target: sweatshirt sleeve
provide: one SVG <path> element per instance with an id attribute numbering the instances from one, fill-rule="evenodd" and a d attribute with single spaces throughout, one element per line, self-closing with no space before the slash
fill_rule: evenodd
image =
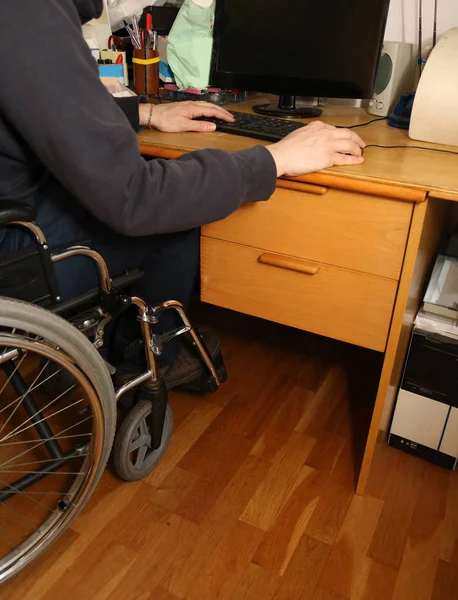
<path id="1" fill-rule="evenodd" d="M 2 84 L 0 88 L 0 111 L 46 167 L 78 201 L 100 220 L 123 235 L 139 236 L 184 230 L 224 218 L 245 202 L 269 199 L 275 188 L 276 168 L 270 152 L 261 146 L 232 154 L 216 150 L 205 150 L 191 153 L 173 161 L 160 160 L 146 161 L 141 157 L 134 130 L 122 111 L 99 80 L 97 66 L 82 36 L 77 13 L 72 0 L 17 0 L 0 3 L 0 21 L 8 24 L 0 38 L 0 56 L 9 58 L 2 61 Z M 35 49 L 29 44 L 17 44 L 16 40 L 37 40 L 37 31 L 40 37 Z"/>
<path id="2" fill-rule="evenodd" d="M 112 97 L 114 101 L 124 114 L 127 119 L 132 127 L 135 131 L 139 131 L 140 127 L 139 120 L 139 102 L 137 97 Z"/>

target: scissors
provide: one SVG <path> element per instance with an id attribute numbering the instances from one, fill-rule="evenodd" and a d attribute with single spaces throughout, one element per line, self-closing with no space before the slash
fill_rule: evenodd
<path id="1" fill-rule="evenodd" d="M 108 40 L 108 48 L 112 50 L 113 51 L 124 51 L 125 49 L 124 43 L 122 39 L 123 38 L 121 38 L 117 36 L 110 36 Z"/>

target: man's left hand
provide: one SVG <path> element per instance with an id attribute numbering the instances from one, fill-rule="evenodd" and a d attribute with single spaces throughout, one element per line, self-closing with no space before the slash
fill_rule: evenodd
<path id="1" fill-rule="evenodd" d="M 153 106 L 151 116 L 151 126 L 160 131 L 172 133 L 195 131 L 200 132 L 210 132 L 215 131 L 215 124 L 203 121 L 197 121 L 193 119 L 201 117 L 217 118 L 230 123 L 234 122 L 233 116 L 227 111 L 221 107 L 207 102 L 199 101 L 184 101 L 186 102 L 157 104 Z M 140 120 L 140 125 L 147 126 L 150 113 L 150 104 L 139 104 Z"/>

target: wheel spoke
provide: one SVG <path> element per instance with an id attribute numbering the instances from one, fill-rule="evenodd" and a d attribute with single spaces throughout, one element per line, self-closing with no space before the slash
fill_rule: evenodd
<path id="1" fill-rule="evenodd" d="M 13 376 L 17 371 L 27 355 L 27 352 L 24 352 L 21 358 L 15 366 L 15 368 L 13 372 L 7 379 L 0 390 L 0 395 L 1 395 L 6 387 L 10 382 Z M 4 350 L 3 357 L 6 353 L 7 349 Z M 3 408 L 0 412 L 3 412 Z"/>
<path id="2" fill-rule="evenodd" d="M 49 361 L 43 368 L 33 382 L 29 387 L 25 394 L 17 398 L 1 409 L 0 408 L 0 413 L 6 410 L 14 404 L 18 403 L 20 404 L 24 398 L 26 394 L 29 394 L 42 386 L 55 376 L 62 372 L 62 368 L 56 371 L 35 385 L 41 374 L 46 367 Z M 0 432 L 1 434 L 1 429 Z"/>
<path id="3" fill-rule="evenodd" d="M 50 459 L 42 460 L 38 460 L 31 462 L 19 463 L 15 463 L 10 466 L 12 467 L 34 466 L 36 466 L 34 465 L 46 463 L 53 462 L 56 460 L 52 458 Z M 88 454 L 86 453 L 82 453 L 75 456 L 69 457 L 69 461 L 70 460 L 81 457 L 82 456 L 88 456 Z M 3 471 L 4 472 L 11 472 L 8 469 Z M 74 436 L 70 436 L 68 437 L 72 437 Z M 51 439 L 55 439 L 57 438 L 53 438 Z"/>
<path id="4" fill-rule="evenodd" d="M 139 448 L 135 462 L 134 466 L 138 469 L 142 467 L 145 458 L 148 451 L 148 446 L 144 445 Z"/>
<path id="5" fill-rule="evenodd" d="M 32 528 L 36 527 L 26 519 L 20 515 L 17 511 L 10 506 L 9 506 L 4 502 L 0 500 L 0 505 L 11 513 L 18 517 L 20 521 L 22 521 Z"/>
<path id="6" fill-rule="evenodd" d="M 85 399 L 81 398 L 68 406 L 61 409 L 55 412 L 50 415 L 39 420 L 21 429 L 17 429 L 17 428 L 1 439 L 0 442 L 5 441 L 31 428 L 36 426 L 36 425 L 61 413 L 84 401 Z M 20 427 L 22 426 L 17 426 Z"/>
<path id="7" fill-rule="evenodd" d="M 83 472 L 70 472 L 66 471 L 62 472 L 56 471 L 40 471 L 41 474 L 54 475 L 82 475 L 85 473 Z M 27 474 L 34 473 L 34 471 L 26 470 L 0 470 L 0 473 L 24 474 Z M 61 465 L 64 466 L 66 465 Z"/>
<path id="8" fill-rule="evenodd" d="M 16 546 L 16 544 L 12 538 L 7 534 L 6 533 L 1 527 L 0 530 L 0 534 L 8 540 L 10 544 L 14 547 Z"/>
<path id="9" fill-rule="evenodd" d="M 22 456 L 32 450 L 43 445 L 49 439 L 62 439 L 58 436 L 54 436 L 54 437 L 42 440 L 38 442 L 33 446 L 18 454 L 0 465 L 1 468 L 9 464 L 17 458 Z M 92 414 L 90 416 L 65 429 L 58 433 L 65 433 L 70 430 L 78 426 L 88 420 L 92 418 Z M 69 436 L 72 437 L 77 437 L 75 436 Z"/>
<path id="10" fill-rule="evenodd" d="M 148 446 L 150 442 L 149 436 L 140 435 L 140 436 L 133 441 L 129 447 L 129 452 L 133 452 L 142 446 Z"/>
<path id="11" fill-rule="evenodd" d="M 43 443 L 53 440 L 72 439 L 76 437 L 91 437 L 92 433 L 88 432 L 89 433 L 75 434 L 68 436 L 64 436 L 56 435 L 52 437 L 46 438 L 42 438 Z M 0 447 L 4 447 L 18 445 L 22 445 L 28 443 L 34 444 L 37 442 L 37 438 L 30 440 L 24 440 L 0 444 Z M 3 466 L 1 463 L 0 467 Z M 71 429 L 73 427 L 67 429 Z M 66 431 L 68 430 L 63 430 Z"/>
<path id="12" fill-rule="evenodd" d="M 42 502 L 34 498 L 28 493 L 18 489 L 18 488 L 13 485 L 15 484 L 8 483 L 0 479 L 0 483 L 14 491 L 14 492 L 23 496 L 29 499 L 36 504 L 42 506 L 48 511 L 55 514 L 59 514 L 59 512 L 55 510 L 54 510 L 47 506 Z"/>
<path id="13" fill-rule="evenodd" d="M 11 431 L 9 435 L 2 439 L 1 441 L 13 436 L 17 432 L 19 433 L 25 430 L 19 428 L 29 422 L 34 418 L 41 412 L 42 413 L 51 406 L 60 400 L 64 396 L 70 392 L 70 391 L 76 387 L 76 385 L 72 385 L 72 386 L 63 392 L 53 400 L 45 406 L 32 415 L 27 419 L 20 425 L 18 425 L 15 429 Z M 21 397 L 21 401 L 22 401 L 26 394 Z M 3 429 L 3 427 L 0 431 L 0 434 Z M 50 418 L 49 416 L 45 418 Z M 32 424 L 35 425 L 36 423 Z"/>

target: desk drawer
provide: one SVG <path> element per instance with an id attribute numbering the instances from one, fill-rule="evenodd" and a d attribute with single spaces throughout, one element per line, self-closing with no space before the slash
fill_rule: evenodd
<path id="1" fill-rule="evenodd" d="M 202 300 L 210 303 L 379 351 L 384 351 L 397 287 L 396 281 L 318 263 L 267 252 L 259 249 L 202 237 L 201 242 Z"/>
<path id="2" fill-rule="evenodd" d="M 338 190 L 329 190 L 323 195 L 278 189 L 268 202 L 251 203 L 243 206 L 227 219 L 204 227 L 203 232 L 206 236 L 251 246 L 393 279 L 399 279 L 409 228 L 413 204 Z"/>

